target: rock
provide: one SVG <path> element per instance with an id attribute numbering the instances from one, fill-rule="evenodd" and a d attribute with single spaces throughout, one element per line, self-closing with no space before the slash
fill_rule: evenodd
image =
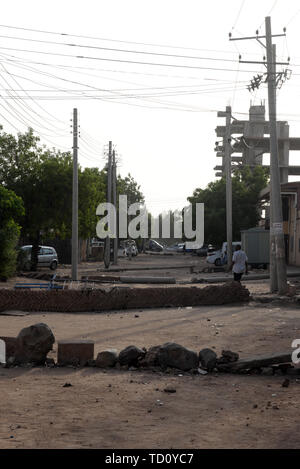
<path id="1" fill-rule="evenodd" d="M 199 367 L 197 371 L 198 374 L 202 375 L 206 375 L 208 372 L 207 371 L 202 369 L 202 368 Z"/>
<path id="2" fill-rule="evenodd" d="M 91 367 L 95 367 L 96 365 L 96 360 L 92 359 L 90 359 L 86 362 L 86 366 Z"/>
<path id="3" fill-rule="evenodd" d="M 147 351 L 143 360 L 141 360 L 140 365 L 146 367 L 160 366 L 159 365 L 159 359 L 158 355 L 161 348 L 161 346 L 160 345 L 156 346 L 150 347 L 148 351 Z"/>
<path id="4" fill-rule="evenodd" d="M 282 387 L 288 387 L 290 383 L 290 380 L 289 379 L 285 379 L 282 384 Z"/>
<path id="5" fill-rule="evenodd" d="M 140 359 L 141 360 L 145 355 L 145 351 L 133 345 L 131 345 L 122 350 L 119 355 L 119 362 L 121 366 L 126 366 L 124 365 L 131 366 L 137 366 Z"/>
<path id="6" fill-rule="evenodd" d="M 274 369 L 271 367 L 262 367 L 261 370 L 261 375 L 268 376 L 273 376 L 274 374 Z"/>
<path id="7" fill-rule="evenodd" d="M 46 358 L 46 363 L 45 363 L 47 367 L 55 367 L 55 362 L 53 358 Z"/>
<path id="8" fill-rule="evenodd" d="M 217 363 L 220 364 L 233 363 L 239 360 L 239 354 L 231 351 L 229 350 L 223 350 L 220 358 L 218 358 Z"/>
<path id="9" fill-rule="evenodd" d="M 212 371 L 215 367 L 217 359 L 217 357 L 216 353 L 212 350 L 208 348 L 204 349 L 202 349 L 199 353 L 199 360 L 201 364 L 201 367 L 207 370 L 208 371 Z"/>
<path id="10" fill-rule="evenodd" d="M 20 363 L 25 363 L 30 362 L 39 365 L 45 364 L 48 352 L 51 350 L 53 345 L 55 341 L 55 338 L 50 328 L 46 324 L 40 323 L 28 327 L 21 330 L 17 338 L 18 342 L 18 350 L 16 360 Z"/>
<path id="11" fill-rule="evenodd" d="M 292 284 L 288 283 L 288 290 L 286 294 L 286 296 L 290 297 L 294 297 L 297 293 L 297 287 L 294 285 L 290 285 Z"/>
<path id="12" fill-rule="evenodd" d="M 174 387 L 168 386 L 165 388 L 164 387 L 164 392 L 169 393 L 176 393 L 176 389 Z"/>
<path id="13" fill-rule="evenodd" d="M 65 388 L 66 387 L 72 387 L 72 384 L 70 383 L 66 383 L 62 386 Z"/>
<path id="14" fill-rule="evenodd" d="M 160 366 L 165 367 L 170 367 L 179 369 L 185 371 L 187 371 L 198 367 L 199 360 L 198 359 L 197 353 L 178 344 L 174 343 L 166 343 L 161 346 L 158 355 L 158 359 Z"/>
<path id="15" fill-rule="evenodd" d="M 6 368 L 8 368 L 17 364 L 16 359 L 15 357 L 11 356 L 6 360 L 6 364 L 3 366 Z"/>
<path id="16" fill-rule="evenodd" d="M 118 360 L 118 353 L 116 349 L 108 349 L 98 353 L 96 361 L 96 367 L 102 368 L 106 368 L 113 367 L 115 366 Z"/>

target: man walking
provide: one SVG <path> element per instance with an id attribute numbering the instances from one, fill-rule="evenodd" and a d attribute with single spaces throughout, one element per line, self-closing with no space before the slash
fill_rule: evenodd
<path id="1" fill-rule="evenodd" d="M 246 253 L 241 249 L 241 245 L 237 245 L 235 251 L 233 255 L 232 264 L 232 269 L 234 276 L 234 280 L 240 282 L 244 271 L 247 275 L 248 273 L 248 259 Z"/>

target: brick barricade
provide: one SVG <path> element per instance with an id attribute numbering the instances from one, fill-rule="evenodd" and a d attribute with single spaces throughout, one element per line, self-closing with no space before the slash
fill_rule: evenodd
<path id="1" fill-rule="evenodd" d="M 250 295 L 248 290 L 237 282 L 229 282 L 222 285 L 211 285 L 203 288 L 195 287 L 165 287 L 131 288 L 114 287 L 110 289 L 82 290 L 55 290 L 49 291 L 0 289 L 0 311 L 15 310 L 34 312 L 89 312 L 143 308 L 177 307 L 209 305 L 219 305 L 249 301 Z"/>

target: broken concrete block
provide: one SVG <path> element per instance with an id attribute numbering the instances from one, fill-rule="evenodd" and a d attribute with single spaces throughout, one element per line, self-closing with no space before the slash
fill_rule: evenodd
<path id="1" fill-rule="evenodd" d="M 101 352 L 97 355 L 96 362 L 96 367 L 103 368 L 114 367 L 118 360 L 118 353 L 116 349 L 108 349 Z"/>
<path id="2" fill-rule="evenodd" d="M 4 341 L 5 345 L 6 362 L 10 357 L 15 357 L 17 351 L 18 345 L 18 339 L 15 337 L 10 337 L 2 336 L 1 335 L 0 340 Z"/>
<path id="3" fill-rule="evenodd" d="M 215 352 L 208 348 L 204 348 L 206 349 L 202 349 L 199 353 L 199 360 L 202 368 L 203 368 L 208 371 L 213 371 L 216 365 L 217 360 L 217 356 Z"/>
<path id="4" fill-rule="evenodd" d="M 178 344 L 174 343 L 164 343 L 161 347 L 158 353 L 158 359 L 160 366 L 176 368 L 185 371 L 187 371 L 194 368 L 198 368 L 199 359 L 198 358 L 197 353 Z"/>
<path id="5" fill-rule="evenodd" d="M 89 360 L 93 360 L 94 356 L 94 341 L 90 340 L 62 340 L 58 342 L 58 364 L 63 366 L 68 365 L 75 365 L 85 366 Z"/>
<path id="6" fill-rule="evenodd" d="M 40 323 L 28 327 L 21 330 L 17 338 L 18 343 L 17 346 L 16 358 L 17 362 L 22 363 L 32 363 L 36 365 L 43 365 L 46 360 L 48 352 L 51 350 L 53 345 L 55 341 L 55 338 L 50 328 L 46 324 Z"/>
<path id="7" fill-rule="evenodd" d="M 137 366 L 139 361 L 144 358 L 145 354 L 145 351 L 133 345 L 131 345 L 122 350 L 119 355 L 119 362 L 121 366 L 127 365 L 130 366 Z"/>
<path id="8" fill-rule="evenodd" d="M 289 353 L 269 355 L 270 356 L 258 356 L 240 360 L 236 362 L 232 363 L 222 364 L 217 364 L 217 369 L 220 371 L 235 372 L 239 372 L 243 370 L 252 369 L 257 369 L 270 366 L 276 364 L 286 364 L 291 363 L 292 359 L 292 355 L 290 351 Z"/>

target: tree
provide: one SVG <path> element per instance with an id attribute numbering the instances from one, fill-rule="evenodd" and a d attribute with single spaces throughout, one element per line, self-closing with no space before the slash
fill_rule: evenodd
<path id="1" fill-rule="evenodd" d="M 19 134 L 15 137 L 2 131 L 0 126 L 0 182 L 6 188 L 14 191 L 24 201 L 25 215 L 22 221 L 22 236 L 30 240 L 33 246 L 32 253 L 32 267 L 35 271 L 37 264 L 38 248 L 42 238 L 51 238 L 58 237 L 63 239 L 71 238 L 72 224 L 72 178 L 73 166 L 72 155 L 68 152 L 60 152 L 54 148 L 49 149 L 44 146 L 39 146 L 39 138 L 35 136 L 32 129 L 23 134 Z M 79 202 L 79 237 L 86 239 L 95 235 L 97 222 L 96 207 L 106 200 L 106 171 L 95 168 L 87 168 L 83 169 L 79 166 L 78 170 Z M 139 187 L 130 174 L 124 178 L 118 177 L 118 192 L 128 195 L 128 203 L 144 200 Z"/>
<path id="2" fill-rule="evenodd" d="M 0 186 L 0 218 L 1 222 L 0 229 L 0 280 L 5 281 L 15 273 L 17 256 L 16 247 L 20 233 L 20 227 L 17 222 L 24 214 L 24 209 L 21 197 L 19 197 L 12 191 Z"/>
<path id="3" fill-rule="evenodd" d="M 268 178 L 267 169 L 257 166 L 253 169 L 247 167 L 237 170 L 232 177 L 232 202 L 233 224 L 233 240 L 240 240 L 240 230 L 247 229 L 256 226 L 260 218 L 259 205 L 259 195 L 261 190 L 267 185 Z M 191 204 L 200 203 L 204 203 L 204 213 L 205 225 L 204 223 L 205 242 L 220 245 L 226 238 L 226 182 L 224 177 L 220 180 L 209 183 L 205 189 L 197 188 L 188 200 Z"/>

